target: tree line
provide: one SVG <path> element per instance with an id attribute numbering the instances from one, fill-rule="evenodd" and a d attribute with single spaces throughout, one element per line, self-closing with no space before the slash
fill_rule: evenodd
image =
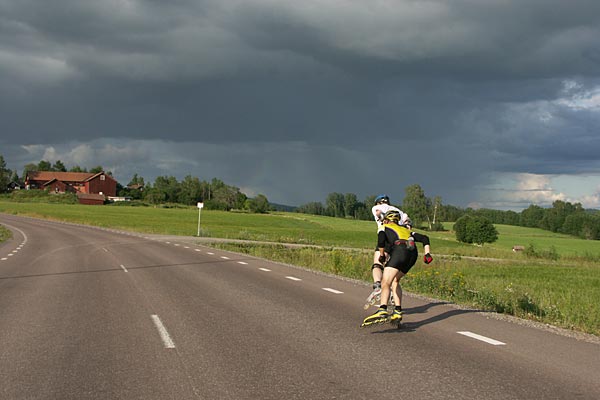
<path id="1" fill-rule="evenodd" d="M 256 213 L 265 213 L 272 209 L 266 195 L 260 194 L 251 199 L 237 187 L 226 184 L 217 178 L 207 181 L 189 175 L 179 182 L 174 176 L 158 176 L 154 182 L 146 183 L 144 178 L 135 173 L 126 187 L 117 182 L 117 195 L 125 197 L 129 197 L 133 200 L 154 204 L 161 204 L 168 203 L 190 205 L 195 205 L 202 201 L 207 209 L 220 210 L 245 210 Z M 36 164 L 32 163 L 25 165 L 21 178 L 16 170 L 7 169 L 4 158 L 0 154 L 0 193 L 7 193 L 10 182 L 16 182 L 22 184 L 28 172 L 39 171 L 68 172 L 80 172 L 97 173 L 102 171 L 112 176 L 112 171 L 105 171 L 101 165 L 88 169 L 78 166 L 74 166 L 69 169 L 59 160 L 53 163 L 43 160 Z"/>
<path id="2" fill-rule="evenodd" d="M 431 230 L 442 230 L 443 226 L 440 221 L 453 222 L 466 215 L 484 218 L 495 224 L 501 224 L 537 228 L 576 236 L 587 239 L 600 240 L 600 211 L 585 210 L 580 203 L 572 203 L 556 200 L 549 209 L 532 204 L 521 212 L 486 209 L 463 208 L 443 204 L 440 196 L 427 197 L 420 185 L 414 184 L 405 188 L 405 197 L 400 201 L 391 198 L 393 204 L 408 214 L 412 219 L 414 226 Z M 148 183 L 136 173 L 126 186 L 118 185 L 118 194 L 151 204 L 172 203 L 192 205 L 202 201 L 207 209 L 222 210 L 238 209 L 253 212 L 264 213 L 275 208 L 262 193 L 251 199 L 237 187 L 226 184 L 217 178 L 207 181 L 189 175 L 179 182 L 174 176 L 158 176 L 154 182 Z M 361 201 L 355 193 L 340 193 L 334 192 L 327 195 L 325 203 L 311 202 L 298 206 L 294 210 L 299 213 L 363 220 L 373 220 L 371 209 L 374 204 L 375 195 L 368 196 Z M 101 165 L 88 170 L 79 166 L 75 166 L 69 169 L 59 160 L 53 163 L 43 160 L 36 164 L 27 164 L 24 168 L 22 178 L 30 171 L 49 171 L 97 173 L 104 170 Z M 17 172 L 7 168 L 4 158 L 0 154 L 0 192 L 6 192 L 10 182 L 21 182 Z M 104 171 L 111 176 L 111 171 Z"/>
<path id="3" fill-rule="evenodd" d="M 521 212 L 486 209 L 461 208 L 451 205 L 443 205 L 440 196 L 427 197 L 420 185 L 416 184 L 405 188 L 405 195 L 401 202 L 392 203 L 410 216 L 413 222 L 414 226 L 431 230 L 439 230 L 444 229 L 440 221 L 455 222 L 464 216 L 474 217 L 473 221 L 481 224 L 483 219 L 495 224 L 499 224 L 538 228 L 549 231 L 571 235 L 586 239 L 600 240 L 600 212 L 596 210 L 587 210 L 579 203 L 574 204 L 558 200 L 553 202 L 552 207 L 544 208 L 533 204 Z M 368 220 L 373 219 L 371 208 L 374 204 L 375 196 L 369 196 L 362 202 L 358 202 L 354 194 L 329 193 L 325 204 L 314 202 L 308 203 L 297 208 L 297 212 L 320 215 Z M 491 231 L 490 238 L 494 235 Z"/>

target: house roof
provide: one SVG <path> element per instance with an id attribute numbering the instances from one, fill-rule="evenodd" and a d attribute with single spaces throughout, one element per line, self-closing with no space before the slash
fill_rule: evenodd
<path id="1" fill-rule="evenodd" d="M 30 180 L 34 180 L 47 182 L 51 181 L 55 179 L 63 181 L 72 182 L 83 182 L 95 174 L 74 172 L 65 172 L 43 171 L 31 171 L 26 174 Z"/>
<path id="2" fill-rule="evenodd" d="M 31 171 L 26 174 L 30 180 L 49 182 L 55 179 L 65 182 L 85 182 L 91 180 L 100 175 L 104 174 L 108 177 L 114 180 L 111 176 L 103 172 L 95 173 L 67 172 L 41 171 Z"/>

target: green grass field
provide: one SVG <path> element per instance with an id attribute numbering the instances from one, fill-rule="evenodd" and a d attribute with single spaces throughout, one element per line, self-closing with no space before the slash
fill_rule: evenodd
<path id="1" fill-rule="evenodd" d="M 477 307 L 541 321 L 594 334 L 600 333 L 600 241 L 589 241 L 536 229 L 498 225 L 499 239 L 496 243 L 477 246 L 458 243 L 451 231 L 426 233 L 430 236 L 435 262 L 427 267 L 420 260 L 406 278 L 404 285 L 408 290 Z M 201 216 L 201 236 L 285 243 L 323 245 L 323 249 L 291 249 L 276 245 L 219 245 L 224 248 L 303 266 L 366 281 L 370 281 L 371 250 L 375 247 L 376 231 L 374 222 L 342 219 L 291 213 L 251 214 L 203 210 Z M 63 204 L 23 203 L 0 201 L 0 212 L 45 218 L 147 233 L 196 236 L 198 227 L 198 209 L 68 205 Z M 559 260 L 527 258 L 523 252 L 515 253 L 511 250 L 514 245 L 533 246 L 539 250 L 554 248 Z M 499 258 L 504 261 L 488 261 L 486 257 Z"/>

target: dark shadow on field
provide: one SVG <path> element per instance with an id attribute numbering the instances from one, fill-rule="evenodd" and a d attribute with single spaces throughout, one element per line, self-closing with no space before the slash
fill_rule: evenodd
<path id="1" fill-rule="evenodd" d="M 417 314 L 423 314 L 429 309 L 435 306 L 449 304 L 448 302 L 442 302 L 438 303 L 429 303 L 422 306 L 405 309 L 403 319 L 402 326 L 399 330 L 398 327 L 387 324 L 379 326 L 387 329 L 371 332 L 375 334 L 392 333 L 396 332 L 400 333 L 405 332 L 414 332 L 419 328 L 425 325 L 438 322 L 450 318 L 460 315 L 472 313 L 481 312 L 481 310 L 469 309 L 453 309 L 440 314 L 434 315 L 429 318 L 415 321 L 413 316 Z"/>

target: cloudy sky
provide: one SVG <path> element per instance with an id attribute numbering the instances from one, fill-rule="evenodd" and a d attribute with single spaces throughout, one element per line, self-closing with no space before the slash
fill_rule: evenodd
<path id="1" fill-rule="evenodd" d="M 519 210 L 531 204 L 546 206 L 557 200 L 580 202 L 587 208 L 600 208 L 600 2 L 596 0 L 302 0 L 0 0 L 0 151 L 10 168 L 21 172 L 25 164 L 45 160 L 89 168 L 101 165 L 125 185 L 136 172 L 151 183 L 158 176 L 218 178 L 252 196 L 262 192 L 272 202 L 295 205 L 324 200 L 330 192 L 355 193 L 360 198 L 386 192 L 395 204 L 401 203 L 407 185 L 420 184 L 428 197 L 441 196 L 444 204 Z"/>

